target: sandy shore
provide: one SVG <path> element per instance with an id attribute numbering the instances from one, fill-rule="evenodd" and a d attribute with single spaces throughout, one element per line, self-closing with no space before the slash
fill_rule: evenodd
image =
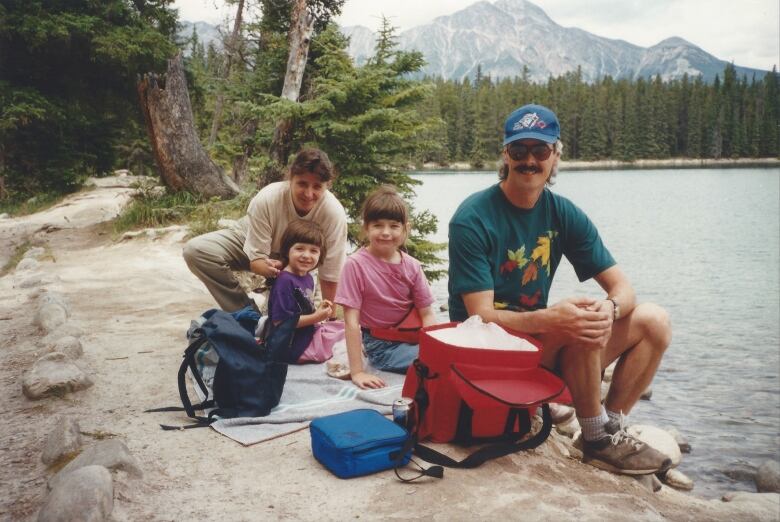
<path id="1" fill-rule="evenodd" d="M 308 430 L 246 448 L 209 429 L 163 432 L 157 424 L 184 422 L 183 416 L 173 413 L 142 413 L 147 408 L 178 404 L 176 374 L 185 344 L 184 333 L 192 319 L 214 304 L 202 285 L 188 271 L 181 258 L 183 231 L 116 241 L 103 223 L 127 201 L 129 189 L 103 182 L 104 187 L 71 196 L 61 204 L 38 215 L 0 221 L 1 252 L 25 238 L 47 250 L 39 269 L 43 284 L 32 288 L 18 287 L 31 274 L 13 271 L 0 279 L 0 386 L 6 411 L 0 432 L 3 465 L 0 469 L 0 520 L 33 520 L 47 493 L 45 483 L 52 473 L 40 460 L 43 443 L 60 414 L 78 419 L 87 444 L 108 436 L 123 439 L 145 473 L 140 480 L 115 472 L 113 520 L 344 520 L 348 519 L 513 520 L 776 520 L 778 503 L 705 500 L 664 487 L 659 493 L 651 493 L 632 479 L 599 471 L 569 457 L 569 439 L 556 435 L 538 449 L 493 461 L 476 470 L 447 470 L 444 480 L 402 485 L 390 471 L 344 482 L 328 473 L 311 456 Z M 71 303 L 70 324 L 83 329 L 84 355 L 78 362 L 96 381 L 93 387 L 63 397 L 30 401 L 21 392 L 21 377 L 47 349 L 42 332 L 32 325 L 36 294 L 42 288 L 60 293 Z"/>

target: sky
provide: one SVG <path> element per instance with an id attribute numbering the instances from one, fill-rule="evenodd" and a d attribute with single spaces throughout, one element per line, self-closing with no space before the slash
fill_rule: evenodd
<path id="1" fill-rule="evenodd" d="M 646 48 L 672 36 L 681 37 L 720 59 L 733 62 L 737 65 L 767 70 L 780 63 L 780 0 L 633 0 L 532 0 L 554 21 L 563 27 L 576 27 L 603 37 L 621 39 Z M 346 0 L 341 15 L 336 21 L 342 26 L 363 25 L 374 31 L 378 26 L 382 14 L 400 31 L 430 22 L 436 17 L 451 14 L 476 2 L 476 0 Z M 217 25 L 234 14 L 231 8 L 225 7 L 224 0 L 176 0 L 174 4 L 180 11 L 180 19 L 190 21 L 204 21 Z"/>

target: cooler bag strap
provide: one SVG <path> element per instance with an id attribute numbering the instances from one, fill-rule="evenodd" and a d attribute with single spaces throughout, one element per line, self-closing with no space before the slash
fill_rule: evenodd
<path id="1" fill-rule="evenodd" d="M 548 403 L 542 406 L 542 427 L 537 433 L 525 441 L 517 442 L 509 442 L 490 444 L 481 448 L 462 460 L 458 461 L 439 452 L 418 443 L 414 447 L 415 454 L 430 463 L 448 467 L 468 469 L 476 468 L 487 461 L 521 451 L 536 448 L 546 440 L 552 430 L 552 420 Z"/>

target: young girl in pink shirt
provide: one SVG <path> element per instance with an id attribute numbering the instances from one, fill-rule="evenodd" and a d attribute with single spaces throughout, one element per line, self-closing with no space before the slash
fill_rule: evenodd
<path id="1" fill-rule="evenodd" d="M 417 308 L 424 326 L 434 324 L 433 296 L 419 261 L 408 255 L 403 248 L 409 229 L 407 205 L 392 186 L 382 186 L 367 197 L 362 209 L 362 227 L 368 245 L 359 249 L 346 260 L 339 283 L 335 301 L 343 307 L 346 326 L 346 341 L 352 381 L 361 388 L 380 388 L 386 386 L 382 379 L 365 371 L 362 356 L 364 350 L 372 366 L 377 369 L 399 373 L 404 373 L 418 355 L 418 344 L 378 339 L 369 333 L 370 328 L 391 328 L 398 325 L 410 312 L 412 307 Z"/>

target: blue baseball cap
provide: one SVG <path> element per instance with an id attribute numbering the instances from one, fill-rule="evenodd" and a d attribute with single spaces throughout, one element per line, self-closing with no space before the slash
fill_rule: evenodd
<path id="1" fill-rule="evenodd" d="M 521 107 L 512 112 L 506 120 L 504 127 L 504 146 L 512 142 L 522 139 L 534 139 L 549 143 L 554 143 L 560 139 L 560 125 L 555 113 L 546 107 L 540 105 L 530 104 Z"/>

